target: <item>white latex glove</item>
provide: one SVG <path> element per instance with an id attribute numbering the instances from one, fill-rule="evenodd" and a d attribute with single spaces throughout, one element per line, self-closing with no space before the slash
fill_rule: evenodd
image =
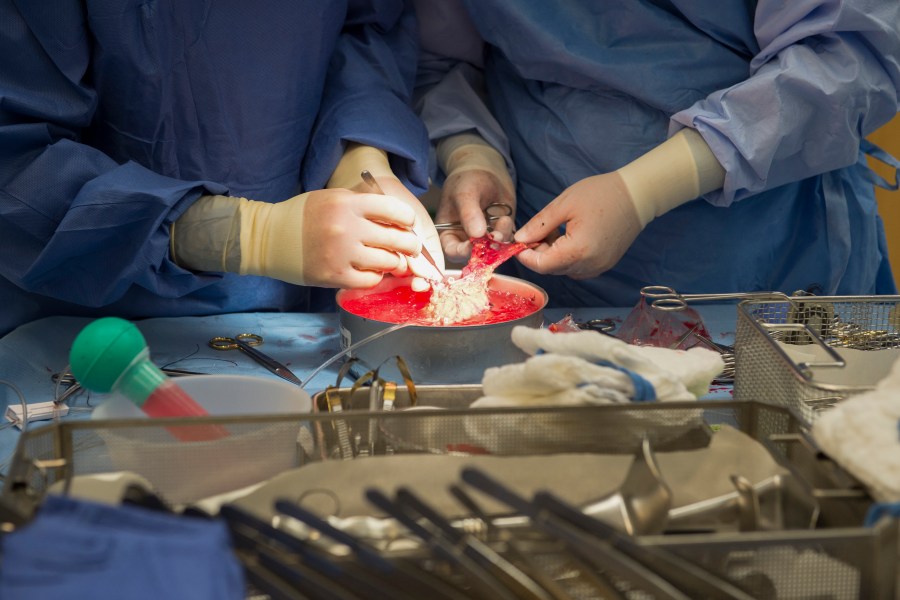
<path id="1" fill-rule="evenodd" d="M 516 232 L 515 241 L 528 243 L 542 242 L 533 249 L 527 249 L 517 255 L 517 259 L 528 268 L 538 273 L 564 275 L 577 279 L 593 277 L 613 267 L 633 242 L 641 230 L 641 225 L 622 177 L 616 172 L 585 178 L 569 187 Z M 559 236 L 559 229 L 564 223 L 566 227 L 565 235 Z"/>
<path id="2" fill-rule="evenodd" d="M 723 186 L 725 173 L 702 137 L 695 130 L 685 129 L 643 156 L 614 172 L 586 178 L 572 185 L 539 212 L 515 234 L 515 240 L 523 243 L 544 242 L 533 249 L 523 251 L 517 257 L 525 266 L 539 273 L 565 275 L 578 279 L 594 277 L 612 268 L 625 253 L 643 228 L 653 219 L 676 207 Z M 557 237 L 563 223 L 566 227 L 565 235 Z"/>
<path id="3" fill-rule="evenodd" d="M 437 264 L 439 273 L 420 252 L 400 255 L 400 263 L 393 273 L 398 276 L 413 275 L 412 286 L 414 290 L 423 291 L 430 287 L 430 281 L 443 280 L 444 258 L 437 230 L 427 210 L 421 203 L 402 183 L 392 172 L 386 152 L 376 148 L 355 143 L 349 143 L 340 161 L 327 184 L 328 188 L 344 188 L 360 192 L 375 192 L 359 177 L 363 170 L 369 171 L 387 196 L 401 200 L 410 206 L 415 212 L 415 219 L 412 228 L 422 244 L 427 248 Z"/>
<path id="4" fill-rule="evenodd" d="M 415 212 L 406 202 L 375 194 L 361 194 L 343 190 L 317 190 L 277 203 L 261 202 L 226 196 L 203 196 L 171 226 L 171 254 L 176 263 L 192 270 L 230 272 L 271 277 L 295 284 L 327 287 L 368 288 L 377 285 L 385 273 L 397 270 L 402 262 L 400 254 L 412 255 L 419 253 L 420 241 L 410 229 L 416 220 Z"/>
<path id="5" fill-rule="evenodd" d="M 491 203 L 506 203 L 512 208 L 510 217 L 502 217 L 492 224 L 495 238 L 504 241 L 510 240 L 514 229 L 515 189 L 502 155 L 489 145 L 478 135 L 467 133 L 444 138 L 437 143 L 437 154 L 439 165 L 447 176 L 443 186 L 436 216 L 438 222 L 461 222 L 464 230 L 449 230 L 440 233 L 442 246 L 448 258 L 458 261 L 468 258 L 471 252 L 470 238 L 484 237 L 488 229 L 483 210 Z"/>

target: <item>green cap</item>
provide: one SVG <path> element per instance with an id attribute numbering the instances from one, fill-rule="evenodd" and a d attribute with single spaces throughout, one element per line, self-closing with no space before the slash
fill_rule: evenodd
<path id="1" fill-rule="evenodd" d="M 70 366 L 72 373 L 82 386 L 93 391 L 101 393 L 110 393 L 121 376 L 141 354 L 147 354 L 147 346 L 144 337 L 134 324 L 124 319 L 113 317 L 104 317 L 89 323 L 77 336 L 70 351 Z"/>

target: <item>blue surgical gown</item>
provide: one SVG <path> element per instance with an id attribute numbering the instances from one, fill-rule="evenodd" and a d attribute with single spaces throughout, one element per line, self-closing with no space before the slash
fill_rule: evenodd
<path id="1" fill-rule="evenodd" d="M 517 264 L 518 274 L 543 286 L 556 306 L 634 305 L 642 285 L 668 285 L 683 293 L 809 290 L 819 294 L 895 293 L 883 231 L 861 145 L 862 138 L 896 115 L 900 83 L 900 4 L 895 0 L 740 0 L 636 0 L 621 2 L 550 0 L 461 0 L 468 12 L 463 34 L 474 26 L 484 44 L 484 57 L 454 48 L 473 36 L 450 35 L 448 4 L 439 11 L 424 0 L 419 14 L 423 49 L 432 51 L 421 59 L 419 108 L 433 139 L 475 128 L 502 152 L 507 146 L 516 176 L 519 226 L 579 179 L 617 169 L 651 149 L 684 126 L 698 129 L 728 173 L 723 189 L 686 204 L 649 223 L 614 269 L 585 282 L 558 276 L 540 276 Z M 491 115 L 476 105 L 480 84 Z M 483 60 L 483 80 L 475 65 Z"/>
<path id="2" fill-rule="evenodd" d="M 387 149 L 395 172 L 413 191 L 423 191 L 427 182 L 427 132 L 409 106 L 418 45 L 414 12 L 405 0 L 271 0 L 95 0 L 46 3 L 29 0 L 0 0 L 0 335 L 25 322 L 49 314 L 97 315 L 112 314 L 127 317 L 198 315 L 240 311 L 319 310 L 331 305 L 334 291 L 305 288 L 259 277 L 189 272 L 170 261 L 168 227 L 202 193 L 226 194 L 264 201 L 280 201 L 324 185 L 349 140 Z"/>
<path id="3" fill-rule="evenodd" d="M 0 598 L 7 600 L 48 600 L 97 599 L 135 600 L 240 600 L 247 597 L 244 576 L 231 544 L 228 529 L 223 521 L 192 518 L 127 505 L 113 506 L 65 496 L 47 495 L 31 521 L 0 539 L 4 562 L 0 572 Z"/>

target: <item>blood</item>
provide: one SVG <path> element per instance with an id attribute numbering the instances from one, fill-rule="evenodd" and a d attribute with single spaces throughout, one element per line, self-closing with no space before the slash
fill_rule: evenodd
<path id="1" fill-rule="evenodd" d="M 341 304 L 343 308 L 354 315 L 382 322 L 393 323 L 411 323 L 415 325 L 434 325 L 432 317 L 424 313 L 424 308 L 428 305 L 432 290 L 421 292 L 414 291 L 409 287 L 398 287 L 385 292 L 369 294 L 346 300 Z M 513 293 L 495 290 L 488 290 L 490 308 L 485 312 L 450 326 L 482 325 L 505 322 L 521 318 L 533 313 L 540 308 L 539 300 L 536 296 L 526 297 Z"/>
<path id="2" fill-rule="evenodd" d="M 468 318 L 453 322 L 445 322 L 445 315 L 435 315 L 433 306 L 428 310 L 433 291 L 415 292 L 409 287 L 399 287 L 383 292 L 376 292 L 344 300 L 341 306 L 347 311 L 358 316 L 386 323 L 406 323 L 429 326 L 460 326 L 493 324 L 515 320 L 536 312 L 541 306 L 536 295 L 528 297 L 489 288 L 489 282 L 494 270 L 502 263 L 525 249 L 537 244 L 509 243 L 499 242 L 488 235 L 479 238 L 472 238 L 472 255 L 467 265 L 463 268 L 460 279 L 475 282 L 487 289 L 488 308 Z M 446 302 L 449 296 L 444 295 L 436 297 Z M 450 296 L 450 302 L 458 299 Z M 455 290 L 451 285 L 451 293 Z"/>
<path id="3" fill-rule="evenodd" d="M 709 339 L 710 335 L 699 314 L 691 307 L 673 311 L 656 309 L 642 296 L 638 304 L 633 308 L 617 331 L 616 336 L 630 344 L 671 348 L 677 342 L 677 348 L 684 350 L 702 344 L 698 335 Z M 690 336 L 687 332 L 693 332 Z"/>
<path id="4" fill-rule="evenodd" d="M 472 455 L 485 455 L 492 454 L 488 450 L 480 446 L 464 443 L 457 443 L 455 444 L 446 444 L 446 451 L 451 452 L 462 453 Z"/>
<path id="5" fill-rule="evenodd" d="M 465 277 L 471 275 L 476 275 L 480 272 L 492 273 L 498 266 L 510 258 L 528 248 L 532 248 L 538 244 L 527 244 L 519 242 L 505 243 L 496 241 L 488 235 L 478 238 L 469 238 L 473 249 L 468 263 L 463 269 L 461 275 Z"/>

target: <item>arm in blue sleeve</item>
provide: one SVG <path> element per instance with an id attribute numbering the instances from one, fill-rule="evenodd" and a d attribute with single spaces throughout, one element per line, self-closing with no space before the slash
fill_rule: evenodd
<path id="1" fill-rule="evenodd" d="M 469 18 L 465 7 L 457 0 L 444 0 L 436 3 L 429 0 L 415 0 L 422 36 L 422 50 L 420 54 L 416 80 L 415 103 L 416 111 L 425 124 L 432 143 L 449 136 L 465 132 L 475 132 L 503 156 L 514 182 L 515 176 L 508 140 L 502 128 L 488 108 L 485 101 L 483 61 L 484 42 Z M 438 168 L 432 147 L 430 164 L 432 179 L 439 185 L 443 183 L 444 174 Z"/>
<path id="2" fill-rule="evenodd" d="M 90 35 L 84 28 L 84 17 L 78 4 L 65 4 L 48 13 L 37 3 L 0 2 L 0 56 L 4 57 L 0 64 L 0 243 L 3 247 L 0 275 L 26 290 L 86 306 L 100 306 L 117 300 L 132 285 L 142 286 L 161 295 L 175 297 L 207 284 L 168 261 L 168 225 L 205 186 L 200 182 L 182 182 L 158 175 L 134 163 L 119 164 L 97 149 L 81 142 L 82 132 L 89 126 L 99 100 L 84 80 L 89 70 Z M 217 187 L 210 183 L 205 187 L 214 193 Z"/>
<path id="3" fill-rule="evenodd" d="M 427 128 L 430 140 L 435 143 L 443 138 L 460 133 L 474 131 L 503 156 L 514 182 L 515 177 L 508 140 L 500 125 L 487 107 L 480 91 L 483 87 L 483 72 L 467 63 L 459 63 L 452 67 L 438 83 L 421 92 L 416 101 L 416 109 Z M 438 185 L 442 183 L 445 174 L 438 172 L 437 165 L 433 162 L 434 170 L 431 176 Z M 428 60 L 431 69 L 437 63 L 433 60 Z"/>
<path id="4" fill-rule="evenodd" d="M 722 190 L 705 197 L 719 206 L 783 184 L 857 163 L 861 139 L 892 118 L 897 113 L 900 82 L 900 4 L 895 0 L 800 0 L 789 2 L 762 0 L 757 5 L 754 30 L 761 50 L 752 61 L 749 79 L 714 94 L 673 116 L 671 133 L 683 126 L 697 128 L 728 173 Z"/>
<path id="5" fill-rule="evenodd" d="M 320 111 L 305 160 L 302 177 L 304 189 L 311 190 L 324 187 L 343 153 L 346 142 L 356 142 L 386 150 L 392 170 L 404 184 L 417 194 L 427 190 L 427 136 L 423 125 L 412 110 L 411 97 L 414 80 L 418 45 L 415 15 L 411 5 L 404 0 L 351 0 L 344 27 L 332 56 Z"/>

